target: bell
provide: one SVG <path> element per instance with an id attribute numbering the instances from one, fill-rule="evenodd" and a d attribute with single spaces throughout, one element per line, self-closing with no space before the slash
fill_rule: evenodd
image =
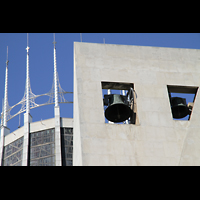
<path id="1" fill-rule="evenodd" d="M 189 114 L 189 110 L 186 103 L 186 99 L 184 98 L 177 97 L 173 97 L 172 99 L 171 97 L 171 106 L 173 117 L 174 118 L 179 119 L 184 117 L 188 115 Z"/>
<path id="2" fill-rule="evenodd" d="M 105 116 L 109 121 L 114 122 L 122 122 L 126 120 L 130 117 L 131 113 L 131 110 L 126 99 L 126 96 L 116 94 L 113 94 L 109 95 L 104 95 L 104 104 L 109 106 L 107 108 L 105 111 Z"/>

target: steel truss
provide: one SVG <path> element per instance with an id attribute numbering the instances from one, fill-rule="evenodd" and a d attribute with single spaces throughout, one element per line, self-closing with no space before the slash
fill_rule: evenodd
<path id="1" fill-rule="evenodd" d="M 29 51 L 30 47 L 28 45 L 28 32 L 27 35 L 27 49 L 26 47 L 27 53 L 27 61 L 26 72 L 27 70 L 26 77 L 26 83 L 24 95 L 21 101 L 16 104 L 12 106 L 9 106 L 8 101 L 7 95 L 8 75 L 8 46 L 7 49 L 7 54 L 5 84 L 5 89 L 4 102 L 2 108 L 2 112 L 0 117 L 1 119 L 1 126 L 7 126 L 7 122 L 16 116 L 26 111 L 28 114 L 30 111 L 30 109 L 36 108 L 42 106 L 53 104 L 55 104 L 55 106 L 58 106 L 58 103 L 72 103 L 74 102 L 67 101 L 64 97 L 65 94 L 71 94 L 74 92 L 67 92 L 62 89 L 59 80 L 57 69 L 56 59 L 55 34 L 54 35 L 54 43 L 53 41 L 54 47 L 54 75 L 52 88 L 49 92 L 44 94 L 36 95 L 32 92 L 30 84 L 29 71 Z M 38 104 L 35 101 L 36 97 L 37 98 L 43 96 L 47 96 L 50 98 L 49 99 L 46 103 Z M 12 115 L 10 110 L 19 105 L 21 105 L 21 109 L 16 113 Z"/>
<path id="2" fill-rule="evenodd" d="M 54 90 L 55 92 L 54 85 L 54 80 L 52 86 L 52 87 L 50 91 L 47 93 L 42 94 L 38 95 L 35 95 L 32 91 L 30 85 L 29 86 L 30 90 L 29 93 L 30 109 L 31 109 L 47 105 L 55 104 L 55 95 Z M 26 89 L 23 98 L 16 104 L 10 107 L 7 100 L 7 122 L 15 117 L 20 114 L 26 111 Z M 73 94 L 73 92 L 67 92 L 61 88 L 59 81 L 58 73 L 57 72 L 58 90 L 58 102 L 61 103 L 74 103 L 66 100 L 64 96 L 66 94 Z M 36 103 L 35 100 L 37 97 L 48 96 L 49 98 L 47 102 L 40 104 Z M 21 105 L 21 109 L 16 113 L 12 115 L 11 113 L 10 113 L 12 109 L 19 105 Z M 2 111 L 0 118 L 3 119 L 3 113 Z"/>

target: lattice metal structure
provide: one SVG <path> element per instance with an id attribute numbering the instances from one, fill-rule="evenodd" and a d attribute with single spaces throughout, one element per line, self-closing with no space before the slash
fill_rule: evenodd
<path id="1" fill-rule="evenodd" d="M 55 106 L 58 106 L 58 103 L 74 103 L 71 101 L 67 101 L 64 96 L 66 94 L 71 94 L 74 92 L 67 92 L 61 88 L 61 87 L 57 70 L 56 56 L 56 52 L 55 43 L 56 45 L 55 38 L 55 34 L 54 37 L 54 43 L 53 41 L 54 47 L 54 75 L 52 87 L 50 91 L 46 93 L 38 95 L 36 95 L 32 92 L 31 87 L 29 73 L 29 51 L 30 47 L 28 45 L 28 33 L 27 35 L 27 49 L 26 47 L 27 52 L 26 83 L 25 90 L 23 98 L 19 102 L 12 106 L 9 106 L 7 95 L 7 93 L 8 87 L 7 89 L 8 81 L 8 53 L 7 56 L 6 66 L 5 81 L 5 90 L 3 107 L 2 112 L 0 117 L 1 119 L 1 125 L 2 123 L 5 127 L 6 126 L 8 121 L 20 114 L 26 111 L 27 112 L 29 113 L 31 109 L 46 105 L 55 104 Z M 47 96 L 49 97 L 48 101 L 41 104 L 39 104 L 35 102 L 36 98 L 40 97 L 43 96 Z M 19 111 L 14 114 L 11 114 L 11 110 L 18 105 L 22 105 Z"/>
<path id="2" fill-rule="evenodd" d="M 9 106 L 7 94 L 8 92 L 8 57 L 7 55 L 5 78 L 5 87 L 4 98 L 2 108 L 1 118 L 1 122 L 0 147 L 0 165 L 14 166 L 16 165 L 29 166 L 61 166 L 62 164 L 66 166 L 72 166 L 73 144 L 73 128 L 61 128 L 61 124 L 60 111 L 59 103 L 74 103 L 66 100 L 64 94 L 71 94 L 74 92 L 67 92 L 63 90 L 60 84 L 57 70 L 55 38 L 55 33 L 54 36 L 54 47 L 53 51 L 54 59 L 54 71 L 52 89 L 48 92 L 43 94 L 37 95 L 32 92 L 31 87 L 29 73 L 29 51 L 30 47 L 28 45 L 28 33 L 27 35 L 27 45 L 26 52 L 27 50 L 26 65 L 26 79 L 25 90 L 23 98 L 16 104 L 12 106 Z M 36 108 L 42 106 L 49 105 L 51 104 L 55 104 L 54 109 L 54 119 L 55 120 L 51 122 L 51 126 L 41 123 L 45 126 L 43 131 L 38 123 L 34 130 L 34 127 L 32 130 L 32 117 L 30 114 L 30 109 Z M 14 142 L 11 133 L 10 135 L 10 130 L 7 126 L 7 122 L 16 116 L 24 112 L 26 112 L 24 115 L 24 129 L 16 129 L 16 134 L 13 132 L 16 138 Z M 36 99 L 43 96 L 49 96 L 48 101 L 43 103 L 36 103 Z M 18 106 L 22 106 L 15 114 L 11 114 L 12 109 Z M 19 135 L 20 133 L 20 139 L 16 140 Z M 38 129 L 36 128 L 38 125 Z"/>
<path id="3" fill-rule="evenodd" d="M 35 95 L 30 88 L 30 94 L 29 98 L 30 102 L 30 109 L 36 108 L 42 106 L 48 105 L 55 104 L 55 102 L 54 83 L 52 86 L 52 89 L 47 93 L 39 95 Z M 8 101 L 7 104 L 7 109 L 8 107 L 7 114 L 7 122 L 18 115 L 26 111 L 26 97 L 25 93 L 22 99 L 22 100 L 13 106 L 9 106 Z M 67 92 L 62 89 L 59 83 L 58 86 L 58 99 L 59 99 L 58 103 L 74 103 L 71 101 L 67 101 L 64 96 L 66 94 L 71 94 L 74 92 Z M 40 104 L 36 103 L 35 100 L 37 97 L 48 96 L 49 98 L 47 102 Z M 19 105 L 21 105 L 21 109 L 16 113 L 12 115 L 10 112 L 15 107 Z M 2 112 L 1 118 L 3 118 L 3 114 Z M 59 78 L 58 77 L 58 82 L 59 82 Z"/>

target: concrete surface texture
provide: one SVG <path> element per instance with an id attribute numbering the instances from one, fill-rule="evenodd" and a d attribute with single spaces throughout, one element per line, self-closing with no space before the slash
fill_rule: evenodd
<path id="1" fill-rule="evenodd" d="M 139 46 L 117 45 L 74 42 L 74 140 L 73 165 L 82 165 L 86 166 L 91 165 L 133 165 L 137 166 L 150 165 L 200 165 L 200 125 L 199 121 L 200 113 L 200 101 L 199 92 L 197 91 L 196 98 L 190 120 L 188 121 L 174 120 L 172 116 L 167 87 L 167 85 L 200 87 L 200 50 L 192 49 L 167 48 Z M 125 82 L 134 84 L 134 88 L 137 94 L 137 113 L 139 120 L 139 124 L 109 124 L 105 123 L 102 91 L 101 84 L 102 81 L 115 82 Z"/>

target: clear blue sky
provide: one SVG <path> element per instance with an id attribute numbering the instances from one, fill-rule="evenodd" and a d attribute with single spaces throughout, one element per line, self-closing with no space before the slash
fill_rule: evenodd
<path id="1" fill-rule="evenodd" d="M 27 43 L 26 33 L 0 33 L 0 112 L 2 109 L 2 99 L 4 96 L 4 87 L 6 60 L 6 49 L 9 45 L 9 53 L 8 96 L 9 105 L 11 106 L 19 102 L 23 97 L 25 88 L 26 70 L 26 49 Z M 121 33 L 82 33 L 82 42 L 103 43 L 103 38 L 105 38 L 105 43 L 110 44 L 135 45 L 164 47 L 185 48 L 200 49 L 200 33 Z M 30 61 L 30 77 L 32 92 L 35 94 L 42 94 L 50 91 L 53 81 L 53 33 L 29 33 Z M 57 66 L 61 87 L 66 91 L 73 92 L 73 41 L 80 41 L 80 33 L 56 33 Z M 54 117 L 54 104 L 33 109 L 30 111 L 34 121 Z M 73 117 L 73 104 L 61 104 L 61 117 Z M 8 126 L 11 130 L 11 132 L 18 128 L 19 118 L 18 116 L 8 122 Z M 49 99 L 46 96 L 43 100 L 42 98 L 35 101 L 39 103 L 45 102 Z M 71 102 L 73 99 L 73 95 L 69 94 L 64 97 Z M 12 114 L 16 113 L 21 107 L 19 106 L 10 112 Z M 23 114 L 21 114 L 21 125 L 23 125 Z"/>

